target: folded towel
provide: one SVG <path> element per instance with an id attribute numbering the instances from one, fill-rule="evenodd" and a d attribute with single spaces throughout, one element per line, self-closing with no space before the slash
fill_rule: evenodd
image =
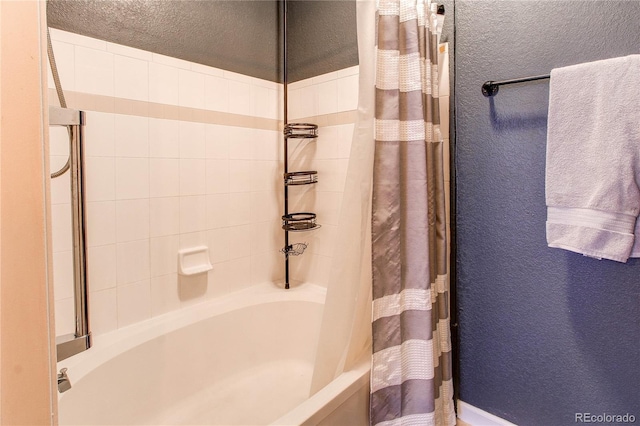
<path id="1" fill-rule="evenodd" d="M 576 65 L 552 70 L 550 81 L 546 168 L 547 240 L 549 247 L 561 248 L 593 257 L 625 262 L 630 257 L 640 257 L 640 224 L 636 224 L 640 208 L 640 85 L 640 54 L 617 58 Z"/>

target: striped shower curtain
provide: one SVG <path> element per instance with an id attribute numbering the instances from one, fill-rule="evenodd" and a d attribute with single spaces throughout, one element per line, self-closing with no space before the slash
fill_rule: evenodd
<path id="1" fill-rule="evenodd" d="M 373 186 L 372 233 L 373 293 L 373 354 L 371 380 L 371 425 L 455 425 L 455 417 L 452 394 L 451 361 L 448 296 L 447 251 L 443 162 L 443 142 L 439 127 L 436 5 L 426 0 L 378 0 L 375 130 L 375 152 Z"/>

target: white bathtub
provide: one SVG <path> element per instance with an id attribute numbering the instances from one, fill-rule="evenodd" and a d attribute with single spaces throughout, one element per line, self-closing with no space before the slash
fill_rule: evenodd
<path id="1" fill-rule="evenodd" d="M 59 397 L 59 425 L 65 425 L 294 425 L 367 425 L 369 365 L 368 358 L 309 399 L 309 391 L 325 294 L 323 287 L 306 284 L 286 291 L 269 284 L 263 284 L 177 312 L 168 314 L 97 337 L 91 349 L 59 363 L 59 368 L 67 368 L 72 388 Z"/>

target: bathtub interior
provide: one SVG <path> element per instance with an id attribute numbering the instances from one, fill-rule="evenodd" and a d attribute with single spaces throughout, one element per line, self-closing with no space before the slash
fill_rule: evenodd
<path id="1" fill-rule="evenodd" d="M 98 340 L 93 348 L 80 356 L 71 358 L 66 365 L 73 387 L 59 398 L 59 421 L 61 425 L 96 424 L 126 425 L 141 424 L 167 425 L 196 424 L 223 425 L 270 424 L 308 399 L 323 305 L 323 289 L 312 285 L 305 285 L 287 292 L 258 286 L 228 297 L 226 301 L 199 305 L 192 315 L 198 320 L 192 321 L 184 318 L 184 313 L 166 315 L 146 324 L 139 324 L 117 331 Z"/>

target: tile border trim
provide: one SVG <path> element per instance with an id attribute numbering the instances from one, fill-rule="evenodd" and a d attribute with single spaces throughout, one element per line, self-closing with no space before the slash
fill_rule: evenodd
<path id="1" fill-rule="evenodd" d="M 68 106 L 75 109 L 162 119 L 166 119 L 232 126 L 264 130 L 281 131 L 283 127 L 283 120 L 273 119 L 180 106 L 143 101 L 71 91 L 66 91 L 65 96 Z M 300 118 L 289 121 L 296 122 L 312 122 L 321 127 L 356 123 L 357 110 L 340 112 Z M 50 103 L 58 104 L 55 89 L 49 88 Z"/>

